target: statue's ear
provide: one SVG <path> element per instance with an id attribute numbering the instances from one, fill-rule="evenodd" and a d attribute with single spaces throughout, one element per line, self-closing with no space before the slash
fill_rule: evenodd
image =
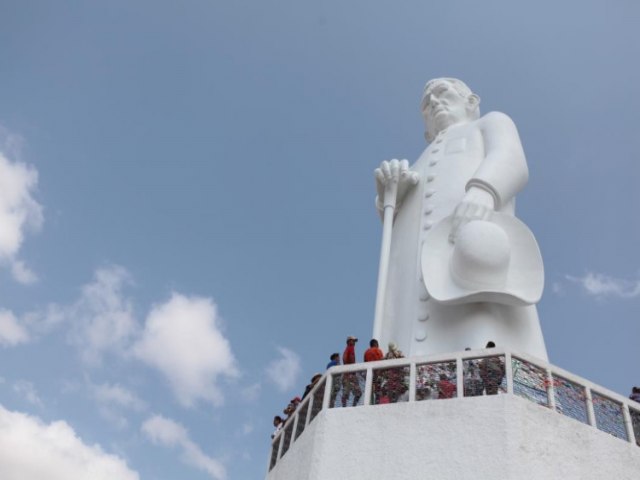
<path id="1" fill-rule="evenodd" d="M 480 98 L 477 94 L 472 94 L 467 97 L 467 101 L 469 110 L 473 110 L 479 107 L 480 102 Z"/>

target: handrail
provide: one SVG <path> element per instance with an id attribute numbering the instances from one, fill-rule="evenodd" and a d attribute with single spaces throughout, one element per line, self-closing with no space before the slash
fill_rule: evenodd
<path id="1" fill-rule="evenodd" d="M 336 396 L 342 387 L 340 380 L 344 374 L 364 371 L 363 406 L 370 406 L 377 386 L 373 386 L 377 375 L 384 376 L 385 372 L 408 367 L 404 379 L 409 378 L 408 393 L 404 401 L 413 402 L 421 400 L 416 398 L 416 384 L 419 367 L 432 365 L 455 365 L 456 387 L 455 391 L 458 398 L 471 396 L 465 394 L 465 361 L 478 360 L 489 357 L 499 357 L 504 360 L 506 387 L 502 393 L 528 398 L 557 412 L 571 417 L 570 412 L 563 412 L 563 404 L 558 404 L 562 379 L 570 384 L 569 393 L 575 394 L 573 387 L 578 387 L 584 391 L 578 393 L 577 407 L 585 409 L 586 423 L 622 439 L 623 431 L 627 441 L 640 445 L 640 404 L 614 392 L 533 356 L 503 348 L 493 348 L 427 356 L 382 360 L 373 362 L 334 366 L 327 370 L 303 400 L 272 442 L 272 452 L 269 467 L 270 471 L 312 421 L 320 411 L 335 408 Z M 521 362 L 541 373 L 542 384 L 537 388 L 526 385 L 526 378 L 519 378 L 520 373 L 513 370 L 514 362 Z M 606 424 L 608 412 L 614 415 L 620 414 L 622 423 Z M 529 388 L 538 391 L 538 399 L 532 399 L 521 391 Z M 599 420 L 594 404 L 593 393 L 598 399 L 601 416 Z M 545 392 L 546 404 L 540 400 L 540 392 Z M 567 397 L 565 401 L 570 402 L 575 399 Z"/>

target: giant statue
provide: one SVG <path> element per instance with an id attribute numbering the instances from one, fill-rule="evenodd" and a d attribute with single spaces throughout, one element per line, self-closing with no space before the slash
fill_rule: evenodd
<path id="1" fill-rule="evenodd" d="M 393 341 L 408 355 L 423 355 L 481 348 L 489 342 L 547 360 L 547 354 L 535 306 L 542 294 L 544 274 L 541 256 L 535 239 L 526 225 L 515 216 L 515 196 L 528 182 L 528 168 L 516 126 L 507 115 L 495 111 L 480 117 L 479 99 L 462 81 L 450 78 L 439 78 L 428 82 L 425 87 L 421 107 L 426 126 L 425 137 L 430 144 L 412 166 L 405 160 L 384 161 L 375 172 L 378 196 L 375 203 L 383 219 L 383 235 L 374 336 L 385 343 Z"/>

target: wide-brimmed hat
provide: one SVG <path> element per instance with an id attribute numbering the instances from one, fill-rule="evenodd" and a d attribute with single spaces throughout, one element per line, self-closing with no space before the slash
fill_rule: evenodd
<path id="1" fill-rule="evenodd" d="M 425 239 L 421 255 L 421 265 L 425 286 L 429 294 L 435 301 L 445 304 L 456 304 L 476 302 L 489 302 L 519 306 L 535 304 L 541 299 L 544 283 L 544 269 L 541 255 L 534 236 L 525 224 L 513 216 L 494 212 L 489 220 L 473 220 L 460 227 L 455 244 L 448 241 L 452 223 L 452 216 L 447 217 L 434 226 Z"/>

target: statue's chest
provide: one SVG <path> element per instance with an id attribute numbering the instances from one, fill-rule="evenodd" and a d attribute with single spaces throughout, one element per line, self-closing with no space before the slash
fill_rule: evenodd
<path id="1" fill-rule="evenodd" d="M 422 186 L 421 184 L 423 209 L 432 210 L 444 207 L 446 211 L 439 211 L 435 216 L 439 218 L 450 213 L 451 204 L 459 202 L 464 194 L 466 185 L 480 165 L 484 158 L 484 141 L 478 128 L 466 128 L 448 132 L 439 136 L 423 153 L 414 166 L 415 170 L 419 172 L 422 179 Z"/>
<path id="2" fill-rule="evenodd" d="M 419 168 L 423 174 L 424 178 L 430 177 L 432 182 L 439 178 L 440 188 L 459 188 L 459 182 L 468 181 L 479 166 L 484 157 L 484 141 L 478 128 L 466 128 L 444 133 L 437 137 L 435 141 L 427 148 L 419 160 Z"/>

